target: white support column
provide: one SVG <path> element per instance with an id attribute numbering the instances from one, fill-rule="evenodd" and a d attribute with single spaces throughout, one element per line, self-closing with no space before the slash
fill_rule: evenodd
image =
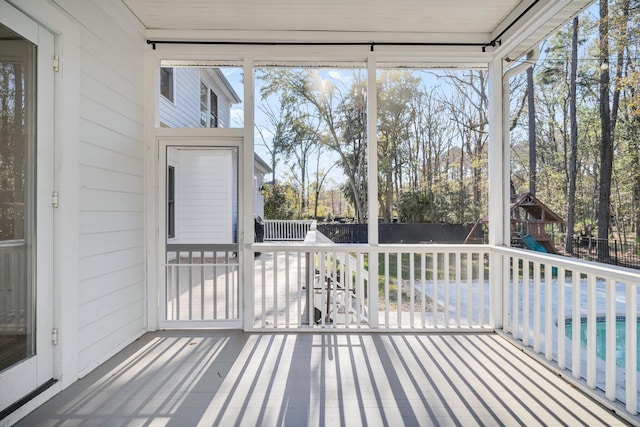
<path id="1" fill-rule="evenodd" d="M 377 64 L 375 55 L 370 54 L 367 63 L 367 138 L 368 160 L 368 243 L 372 246 L 378 246 L 378 168 L 377 161 L 378 157 L 377 142 Z M 368 287 L 369 293 L 368 297 L 369 305 L 369 326 L 373 329 L 378 327 L 378 252 L 370 252 L 368 262 Z"/>
<path id="2" fill-rule="evenodd" d="M 489 199 L 489 244 L 493 246 L 503 246 L 506 241 L 506 230 L 508 230 L 509 162 L 509 154 L 504 142 L 509 140 L 505 136 L 505 112 L 509 112 L 508 103 L 504 106 L 503 87 L 503 68 L 501 58 L 494 58 L 489 64 L 489 156 L 488 163 Z M 503 281 L 509 278 L 503 277 L 502 256 L 491 251 L 490 260 L 489 280 L 491 296 L 490 309 L 490 324 L 495 328 L 502 328 L 503 288 Z"/>
<path id="3" fill-rule="evenodd" d="M 159 329 L 160 314 L 159 307 L 160 284 L 163 278 L 161 270 L 161 260 L 163 256 L 160 252 L 160 235 L 165 235 L 157 231 L 162 229 L 159 219 L 159 189 L 163 187 L 159 182 L 159 162 L 158 141 L 155 134 L 155 129 L 159 123 L 159 96 L 158 92 L 160 76 L 160 57 L 147 47 L 145 54 L 145 75 L 149 78 L 145 78 L 145 94 L 144 98 L 145 106 L 145 198 L 146 212 L 146 254 L 147 330 L 152 331 Z"/>
<path id="4" fill-rule="evenodd" d="M 252 57 L 244 57 L 244 139 L 241 150 L 242 160 L 241 175 L 239 179 L 239 186 L 242 196 L 242 205 L 239 213 L 242 219 L 242 227 L 239 242 L 243 256 L 241 283 L 241 294 L 244 302 L 242 310 L 244 330 L 253 329 L 254 313 L 255 306 L 254 301 L 255 292 L 254 285 L 254 253 L 249 248 L 254 242 L 254 186 L 253 182 L 254 166 L 254 73 Z"/>
<path id="5" fill-rule="evenodd" d="M 378 169 L 377 160 L 378 156 L 377 143 L 377 80 L 376 69 L 377 65 L 375 56 L 372 54 L 368 56 L 367 67 L 367 137 L 368 159 L 368 243 L 371 245 L 378 245 Z"/>

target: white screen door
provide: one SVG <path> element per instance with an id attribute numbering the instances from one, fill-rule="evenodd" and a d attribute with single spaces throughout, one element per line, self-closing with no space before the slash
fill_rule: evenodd
<path id="1" fill-rule="evenodd" d="M 239 213 L 238 182 L 238 148 L 231 146 L 204 146 L 185 141 L 178 143 L 161 144 L 164 191 L 163 212 L 163 235 L 164 247 L 162 264 L 164 278 L 161 291 L 161 318 L 164 326 L 187 327 L 241 327 L 240 254 L 238 242 Z"/>

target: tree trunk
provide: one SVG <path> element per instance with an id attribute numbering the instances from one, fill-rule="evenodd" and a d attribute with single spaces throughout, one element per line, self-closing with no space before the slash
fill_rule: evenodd
<path id="1" fill-rule="evenodd" d="M 600 162 L 600 178 L 598 212 L 598 260 L 604 263 L 609 256 L 608 242 L 610 219 L 611 182 L 613 157 L 613 145 L 611 129 L 610 89 L 609 56 L 609 44 L 608 39 L 609 35 L 608 14 L 608 0 L 600 0 L 600 20 L 599 27 L 600 49 L 599 55 L 601 66 L 599 83 L 600 95 L 600 113 L 601 137 L 599 146 Z"/>
<path id="2" fill-rule="evenodd" d="M 575 224 L 575 206 L 576 184 L 577 148 L 578 142 L 577 105 L 577 86 L 576 81 L 577 75 L 578 35 L 579 21 L 577 16 L 573 19 L 572 33 L 571 56 L 569 113 L 570 123 L 570 140 L 571 152 L 569 162 L 567 216 L 565 246 L 565 251 L 570 254 L 573 253 L 573 239 Z"/>

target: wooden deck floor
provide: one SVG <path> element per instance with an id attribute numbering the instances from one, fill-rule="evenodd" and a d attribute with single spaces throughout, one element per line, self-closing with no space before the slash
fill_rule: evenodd
<path id="1" fill-rule="evenodd" d="M 546 369 L 497 334 L 297 334 L 245 333 L 237 331 L 167 331 L 147 334 L 21 421 L 18 426 L 281 426 L 349 426 L 492 425 L 501 426 L 524 425 L 626 425 L 619 418 Z"/>

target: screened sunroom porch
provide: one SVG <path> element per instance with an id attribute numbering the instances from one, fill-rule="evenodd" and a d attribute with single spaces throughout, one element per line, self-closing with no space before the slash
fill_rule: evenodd
<path id="1" fill-rule="evenodd" d="M 504 112 L 505 72 L 547 34 L 589 2 L 499 1 L 487 6 L 476 2 L 375 5 L 285 5 L 258 2 L 248 6 L 193 1 L 189 4 L 129 0 L 108 2 L 34 1 L 1 3 L 17 11 L 11 25 L 32 19 L 41 31 L 52 31 L 52 49 L 64 73 L 54 79 L 55 121 L 55 186 L 62 198 L 53 220 L 51 260 L 53 302 L 38 301 L 38 323 L 50 314 L 53 321 L 38 327 L 55 351 L 45 356 L 52 371 L 34 382 L 50 387 L 5 418 L 9 424 L 63 389 L 79 388 L 67 406 L 45 405 L 34 416 L 44 424 L 67 419 L 122 423 L 141 421 L 211 423 L 219 419 L 241 423 L 286 421 L 289 401 L 311 425 L 336 420 L 373 423 L 368 401 L 378 414 L 385 412 L 387 389 L 407 397 L 390 402 L 389 423 L 409 405 L 407 424 L 442 414 L 448 422 L 509 423 L 535 421 L 582 422 L 614 423 L 597 403 L 561 391 L 565 413 L 541 396 L 552 377 L 534 375 L 542 361 L 604 404 L 626 414 L 626 420 L 637 423 L 637 323 L 626 322 L 623 363 L 615 358 L 615 318 L 637 318 L 639 275 L 634 271 L 509 248 L 509 151 Z M 361 68 L 367 78 L 368 196 L 367 218 L 377 218 L 376 75 L 384 67 L 455 67 L 488 70 L 488 207 L 489 235 L 487 245 L 380 245 L 375 221 L 370 222 L 367 245 L 335 245 L 317 236 L 301 243 L 254 243 L 254 160 L 255 70 L 264 66 L 344 66 Z M 202 247 L 203 242 L 168 242 L 166 234 L 167 147 L 231 149 L 237 181 L 237 238 L 219 248 Z M 158 111 L 162 61 L 193 65 L 234 66 L 244 73 L 242 128 L 172 129 L 163 127 Z M 210 263 L 225 272 L 220 293 L 234 296 L 208 315 L 198 314 L 209 291 L 197 277 Z M 489 379 L 498 371 L 512 376 L 511 368 L 531 378 L 533 383 L 495 385 Z M 598 354 L 595 337 L 600 323 L 609 331 L 605 354 Z M 179 312 L 170 308 L 171 273 L 186 288 L 177 288 Z M 350 401 L 345 395 L 358 391 L 352 386 L 373 376 L 365 395 Z M 319 369 L 324 376 L 293 386 L 292 374 L 304 376 Z M 532 399 L 519 401 L 524 416 L 509 406 L 519 388 Z M 116 397 L 132 385 L 132 413 Z M 203 343 L 209 349 L 194 361 L 183 349 L 199 349 Z M 208 91 L 205 122 L 217 120 Z M 462 366 L 478 374 L 478 384 L 466 383 Z M 197 328 L 241 329 L 245 332 L 193 332 Z M 464 362 L 475 357 L 490 367 L 483 371 Z M 251 371 L 255 365 L 274 368 L 270 377 Z M 263 390 L 278 392 L 282 399 L 255 398 Z M 162 362 L 159 370 L 144 370 L 151 364 L 141 353 Z M 45 46 L 30 26 L 20 33 Z M 204 396 L 196 386 L 221 382 Z M 454 371 L 455 375 L 430 376 L 434 359 L 440 373 Z M 22 382 L 18 370 L 10 369 L 8 381 Z M 512 350 L 511 342 L 523 347 L 532 359 Z M 327 360 L 337 357 L 346 362 L 327 369 Z M 146 383 L 146 374 L 172 373 Z M 50 193 L 45 185 L 40 207 L 47 205 Z M 298 359 L 308 357 L 311 365 L 297 369 Z M 184 267 L 172 267 L 171 250 Z M 345 406 L 359 407 L 357 416 L 346 413 Z M 3 408 L 29 393 L 20 391 Z M 371 356 L 357 356 L 354 344 Z M 494 367 L 488 355 L 501 355 Z M 536 403 L 547 413 L 537 416 Z M 361 362 L 372 370 L 360 373 Z M 186 388 L 170 388 L 177 381 Z M 196 377 L 179 376 L 187 370 Z M 458 384 L 443 390 L 446 382 Z"/>

